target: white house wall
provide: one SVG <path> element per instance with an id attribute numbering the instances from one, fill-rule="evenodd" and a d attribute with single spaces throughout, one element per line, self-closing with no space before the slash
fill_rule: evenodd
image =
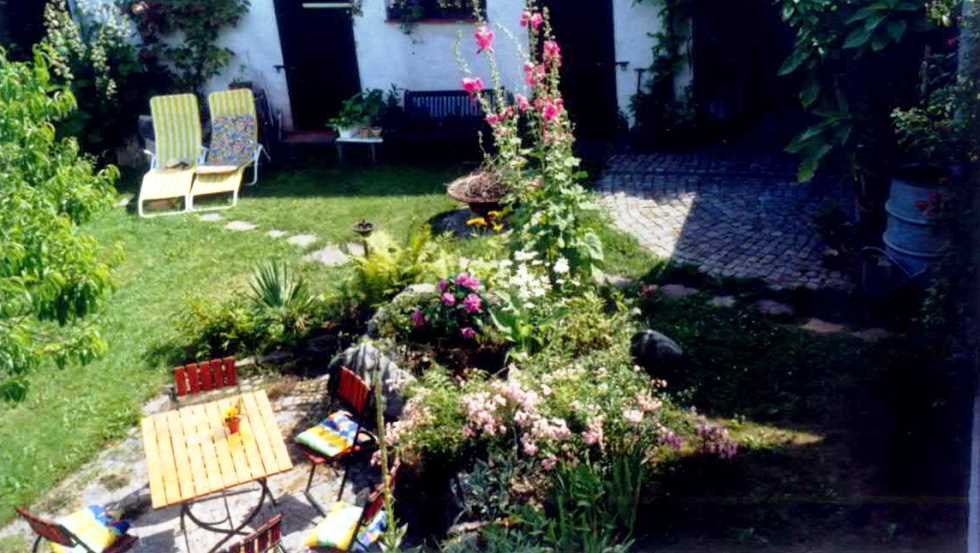
<path id="1" fill-rule="evenodd" d="M 386 21 L 386 0 L 363 0 L 363 14 L 354 17 L 354 34 L 362 88 L 388 89 L 391 85 L 410 90 L 443 90 L 460 88 L 460 74 L 454 55 L 454 47 L 461 32 L 463 37 L 461 52 L 473 71 L 488 80 L 489 74 L 485 58 L 477 55 L 470 24 L 446 22 L 416 24 L 410 33 L 405 33 L 399 23 Z M 223 31 L 218 43 L 234 51 L 236 56 L 222 74 L 208 81 L 207 90 L 223 89 L 232 81 L 239 78 L 252 81 L 266 91 L 273 108 L 282 111 L 287 129 L 291 127 L 291 110 L 285 72 L 276 69 L 284 64 L 273 0 L 252 0 L 250 12 L 234 27 Z M 613 0 L 616 61 L 627 63 L 616 70 L 617 100 L 620 109 L 629 116 L 630 99 L 637 89 L 637 68 L 648 68 L 652 63 L 653 33 L 658 32 L 660 1 Z M 488 19 L 495 27 L 503 26 L 513 31 L 522 48 L 527 44 L 519 26 L 520 15 L 524 8 L 524 0 L 487 0 Z M 497 52 L 501 62 L 505 87 L 518 91 L 523 85 L 523 74 L 518 56 L 518 46 L 497 27 Z M 588 0 L 567 0 L 582 3 L 582 9 L 588 9 Z"/>

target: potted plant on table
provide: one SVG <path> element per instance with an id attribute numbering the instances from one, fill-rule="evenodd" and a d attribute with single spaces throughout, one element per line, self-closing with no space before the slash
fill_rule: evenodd
<path id="1" fill-rule="evenodd" d="M 380 124 L 385 106 L 383 91 L 376 89 L 370 89 L 359 93 L 343 102 L 340 112 L 334 117 L 329 120 L 329 125 L 337 130 L 341 138 L 350 138 L 358 136 L 380 136 L 381 132 Z"/>
<path id="2" fill-rule="evenodd" d="M 240 398 L 236 403 L 227 409 L 224 414 L 224 422 L 230 434 L 237 434 L 240 430 L 240 425 L 243 408 L 242 400 Z"/>

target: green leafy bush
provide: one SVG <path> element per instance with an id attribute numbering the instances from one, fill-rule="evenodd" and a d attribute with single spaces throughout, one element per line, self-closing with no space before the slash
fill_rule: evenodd
<path id="1" fill-rule="evenodd" d="M 357 94 L 343 102 L 340 112 L 334 117 L 329 120 L 329 124 L 336 128 L 355 128 L 376 126 L 380 124 L 383 113 L 386 107 L 383 90 L 378 89 L 368 89 Z"/>
<path id="2" fill-rule="evenodd" d="M 88 361 L 104 351 L 106 345 L 95 327 L 81 321 L 99 309 L 111 287 L 109 257 L 91 237 L 80 231 L 78 227 L 112 205 L 117 170 L 111 166 L 98 172 L 90 159 L 81 154 L 76 140 L 57 138 L 53 126 L 73 112 L 76 106 L 74 95 L 52 84 L 47 64 L 39 54 L 32 63 L 10 63 L 0 48 L 0 387 L 5 395 L 22 396 L 26 390 L 20 376 L 44 360 L 53 360 L 61 366 L 70 361 Z"/>

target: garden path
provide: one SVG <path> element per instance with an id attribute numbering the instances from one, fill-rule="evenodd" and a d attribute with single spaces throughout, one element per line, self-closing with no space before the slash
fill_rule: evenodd
<path id="1" fill-rule="evenodd" d="M 617 227 L 637 238 L 641 245 L 658 255 L 697 266 L 703 272 L 717 276 L 762 279 L 775 289 L 803 287 L 849 290 L 854 286 L 847 275 L 824 268 L 821 257 L 825 248 L 811 222 L 823 203 L 829 199 L 846 208 L 850 203 L 847 186 L 839 179 L 821 178 L 806 184 L 798 184 L 795 177 L 796 167 L 792 159 L 779 156 L 758 156 L 714 154 L 662 154 L 647 155 L 617 155 L 610 160 L 597 188 Z"/>
<path id="2" fill-rule="evenodd" d="M 125 509 L 132 524 L 130 533 L 141 538 L 134 551 L 141 553 L 188 553 L 184 538 L 179 529 L 179 506 L 154 511 L 150 507 L 148 481 L 141 437 L 137 426 L 124 440 L 109 448 L 49 493 L 35 508 L 38 514 L 56 519 L 91 504 L 110 505 Z M 276 508 L 267 502 L 254 521 L 255 527 L 281 511 L 284 515 L 284 545 L 288 551 L 305 551 L 304 541 L 320 518 L 302 492 L 310 468 L 301 454 L 292 447 L 292 436 L 323 416 L 327 393 L 325 376 L 317 379 L 252 382 L 269 393 L 280 429 L 286 437 L 295 466 L 291 471 L 269 478 L 269 486 L 280 505 Z M 351 476 L 344 493 L 344 500 L 361 505 L 369 492 L 380 480 L 379 471 L 365 459 L 351 461 Z M 341 474 L 331 468 L 320 468 L 311 493 L 327 506 L 336 498 Z M 240 521 L 255 503 L 258 493 L 256 485 L 243 485 L 231 491 L 244 493 L 229 495 L 229 507 L 234 519 Z M 220 497 L 194 504 L 193 513 L 203 520 L 217 520 L 225 517 L 225 507 Z M 198 553 L 211 547 L 221 536 L 190 526 L 187 537 L 192 551 Z M 0 530 L 0 541 L 13 537 L 32 538 L 31 529 L 18 519 Z M 144 415 L 171 409 L 169 400 L 162 396 L 146 405 Z"/>

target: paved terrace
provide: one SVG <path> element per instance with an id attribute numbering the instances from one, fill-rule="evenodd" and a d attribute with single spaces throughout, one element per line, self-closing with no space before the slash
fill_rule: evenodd
<path id="1" fill-rule="evenodd" d="M 841 179 L 823 178 L 807 184 L 797 184 L 794 160 L 779 156 L 731 156 L 719 154 L 655 154 L 651 155 L 620 155 L 612 158 L 597 188 L 616 225 L 657 255 L 697 266 L 704 272 L 719 276 L 762 279 L 775 289 L 805 287 L 813 289 L 830 288 L 847 290 L 853 287 L 848 276 L 822 267 L 821 256 L 824 247 L 811 222 L 823 202 L 832 199 L 844 206 L 851 205 L 849 190 Z"/>

